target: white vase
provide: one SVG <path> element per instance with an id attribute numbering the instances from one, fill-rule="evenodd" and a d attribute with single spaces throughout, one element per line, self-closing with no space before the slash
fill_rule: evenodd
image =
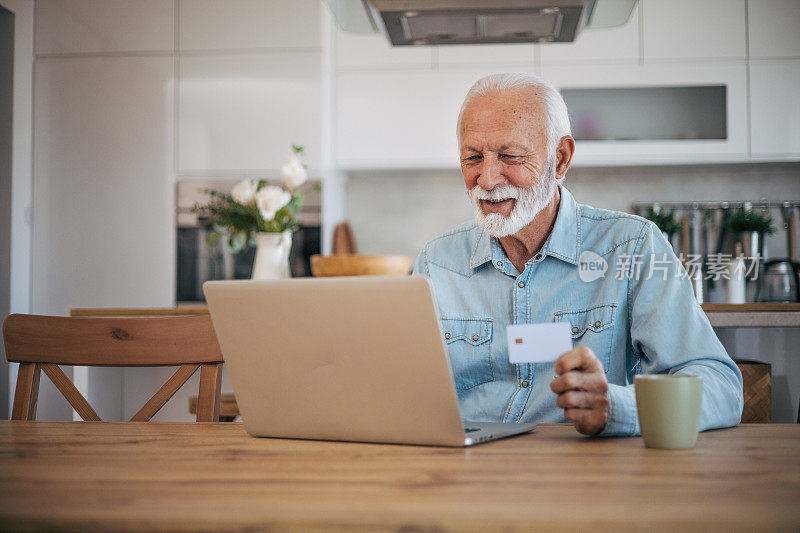
<path id="1" fill-rule="evenodd" d="M 281 233 L 268 233 L 264 232 L 256 234 L 256 251 L 252 274 L 252 280 L 282 279 L 291 277 L 289 265 L 289 255 L 292 241 L 291 232 L 286 231 Z"/>

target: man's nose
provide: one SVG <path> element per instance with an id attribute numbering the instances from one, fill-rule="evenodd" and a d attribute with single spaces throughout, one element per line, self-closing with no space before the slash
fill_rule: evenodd
<path id="1" fill-rule="evenodd" d="M 491 190 L 500 185 L 506 180 L 503 176 L 500 163 L 496 158 L 490 157 L 484 157 L 481 165 L 480 172 L 477 182 L 484 190 Z"/>

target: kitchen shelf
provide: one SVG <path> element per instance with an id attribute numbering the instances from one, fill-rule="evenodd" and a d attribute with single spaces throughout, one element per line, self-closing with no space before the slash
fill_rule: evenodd
<path id="1" fill-rule="evenodd" d="M 702 307 L 706 313 L 712 326 L 718 328 L 779 327 L 800 327 L 800 303 L 750 303 L 748 304 L 703 304 Z M 168 308 L 76 308 L 71 310 L 71 316 L 138 316 L 142 317 L 151 316 L 179 316 L 208 314 L 207 306 L 199 304 L 191 304 Z"/>

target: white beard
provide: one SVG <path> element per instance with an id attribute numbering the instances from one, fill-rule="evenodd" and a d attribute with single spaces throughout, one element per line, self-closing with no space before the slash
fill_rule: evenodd
<path id="1" fill-rule="evenodd" d="M 502 237 L 513 235 L 532 222 L 536 215 L 549 204 L 554 194 L 557 182 L 555 172 L 555 158 L 548 158 L 548 162 L 537 183 L 529 188 L 520 188 L 509 184 L 500 186 L 490 191 L 485 190 L 476 185 L 468 192 L 479 227 L 485 232 L 495 237 Z M 480 200 L 500 201 L 509 198 L 515 198 L 514 206 L 511 212 L 507 217 L 499 213 L 484 214 L 480 204 Z"/>

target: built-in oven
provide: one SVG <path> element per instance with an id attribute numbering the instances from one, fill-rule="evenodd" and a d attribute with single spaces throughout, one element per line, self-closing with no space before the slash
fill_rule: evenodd
<path id="1" fill-rule="evenodd" d="M 208 222 L 193 212 L 194 205 L 208 202 L 209 196 L 205 191 L 210 189 L 222 192 L 229 192 L 237 182 L 233 180 L 183 180 L 177 183 L 177 239 L 177 266 L 176 301 L 180 303 L 203 302 L 202 284 L 208 280 L 247 279 L 251 277 L 255 249 L 249 247 L 236 254 L 230 252 L 225 238 L 221 238 L 212 246 L 208 245 L 206 237 L 212 228 Z M 289 259 L 292 277 L 310 277 L 310 257 L 321 251 L 321 195 L 314 182 L 310 181 L 303 185 L 304 201 L 299 218 L 299 229 L 292 234 L 292 246 Z"/>

